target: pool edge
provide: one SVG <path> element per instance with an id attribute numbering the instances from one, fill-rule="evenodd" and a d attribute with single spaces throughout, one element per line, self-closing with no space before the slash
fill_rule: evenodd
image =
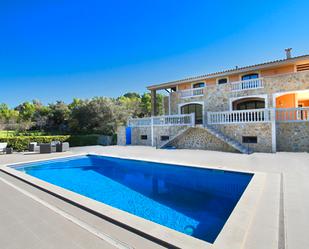
<path id="1" fill-rule="evenodd" d="M 214 243 L 212 244 L 190 236 L 134 215 L 89 198 L 52 184 L 43 181 L 39 179 L 13 169 L 11 166 L 22 164 L 72 157 L 91 155 L 104 156 L 117 158 L 137 160 L 193 167 L 203 168 L 203 166 L 188 165 L 171 162 L 154 161 L 140 158 L 113 156 L 96 153 L 81 153 L 68 156 L 59 156 L 52 158 L 20 162 L 2 166 L 1 165 L 0 170 L 29 184 L 72 204 L 81 208 L 115 224 L 123 227 L 146 238 L 164 246 L 187 248 L 193 247 L 198 248 L 216 248 L 220 243 L 220 248 L 230 248 L 231 232 L 234 234 L 232 237 L 235 245 L 240 245 L 235 248 L 240 248 L 246 235 L 246 231 L 255 212 L 254 210 L 259 199 L 259 195 L 262 190 L 266 173 L 243 171 L 212 167 L 206 167 L 212 169 L 223 170 L 254 174 L 252 178 L 230 216 L 226 222 Z M 237 235 L 235 240 L 235 232 Z"/>

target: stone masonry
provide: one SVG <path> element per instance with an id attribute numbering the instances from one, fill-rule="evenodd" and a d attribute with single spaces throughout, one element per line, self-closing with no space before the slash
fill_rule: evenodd
<path id="1" fill-rule="evenodd" d="M 239 142 L 246 146 L 248 146 L 255 152 L 272 152 L 272 138 L 271 123 L 247 123 L 245 124 L 240 124 L 212 125 L 218 130 L 219 130 L 226 135 L 231 138 L 234 139 Z M 245 136 L 256 136 L 257 138 L 257 143 L 248 144 L 244 144 L 242 140 L 244 135 Z"/>
<path id="2" fill-rule="evenodd" d="M 208 132 L 205 129 L 201 128 L 189 128 L 189 129 L 170 143 L 169 145 L 173 146 L 179 149 L 198 149 L 211 150 L 218 151 L 233 152 L 237 152 L 235 149 Z"/>
<path id="3" fill-rule="evenodd" d="M 298 122 L 296 123 L 277 123 L 276 133 L 277 141 L 277 151 L 301 152 L 309 152 L 309 123 L 307 122 Z"/>

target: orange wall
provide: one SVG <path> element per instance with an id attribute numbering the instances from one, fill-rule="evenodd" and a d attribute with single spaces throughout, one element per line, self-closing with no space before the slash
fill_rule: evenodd
<path id="1" fill-rule="evenodd" d="M 261 77 L 277 75 L 277 74 L 281 74 L 290 73 L 294 72 L 294 65 L 290 65 L 290 66 L 279 67 L 265 70 L 261 70 L 260 74 L 261 76 Z"/>
<path id="2" fill-rule="evenodd" d="M 260 73 L 260 77 L 273 76 L 279 74 L 291 73 L 294 72 L 294 65 L 290 65 L 288 66 L 283 66 L 269 69 L 261 70 Z M 235 82 L 240 80 L 240 75 L 244 75 L 242 74 L 236 74 L 227 76 L 229 80 L 229 82 Z M 184 83 L 178 85 L 178 89 L 181 90 L 190 89 L 191 87 L 191 83 Z M 217 77 L 213 77 L 215 78 L 207 79 L 206 80 L 206 85 L 212 85 L 216 84 L 217 81 Z M 249 70 L 246 74 L 249 73 L 247 74 L 251 73 Z M 253 73 L 257 71 L 252 71 L 252 72 Z M 223 77 L 225 76 L 221 77 L 219 78 L 225 78 Z"/>
<path id="3" fill-rule="evenodd" d="M 186 84 L 182 84 L 178 85 L 178 89 L 181 90 L 190 89 L 191 87 L 191 83 L 184 83 Z"/>
<path id="4" fill-rule="evenodd" d="M 211 78 L 213 79 L 207 79 L 206 81 L 206 85 L 215 85 L 216 83 L 216 78 Z"/>
<path id="5" fill-rule="evenodd" d="M 295 104 L 295 100 L 296 102 L 295 97 L 296 97 L 294 93 L 290 94 L 287 94 L 276 98 L 276 108 L 292 108 L 296 107 Z"/>
<path id="6" fill-rule="evenodd" d="M 236 75 L 230 75 L 229 78 L 229 82 L 235 82 L 240 80 L 240 78 L 239 74 L 234 74 Z"/>
<path id="7" fill-rule="evenodd" d="M 301 100 L 297 102 L 299 103 L 297 104 L 303 104 L 303 107 L 309 107 L 309 100 Z"/>

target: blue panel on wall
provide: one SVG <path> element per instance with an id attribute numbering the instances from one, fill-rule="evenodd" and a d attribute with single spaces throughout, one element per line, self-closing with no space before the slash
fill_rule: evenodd
<path id="1" fill-rule="evenodd" d="M 131 127 L 126 127 L 126 145 L 130 145 L 131 143 Z"/>

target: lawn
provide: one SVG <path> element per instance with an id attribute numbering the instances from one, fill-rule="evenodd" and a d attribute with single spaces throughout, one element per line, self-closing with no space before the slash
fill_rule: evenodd
<path id="1" fill-rule="evenodd" d="M 46 133 L 45 132 L 37 131 L 32 131 L 22 132 L 18 131 L 4 130 L 0 130 L 0 137 L 3 138 L 7 137 L 22 136 L 36 136 L 51 135 Z"/>

